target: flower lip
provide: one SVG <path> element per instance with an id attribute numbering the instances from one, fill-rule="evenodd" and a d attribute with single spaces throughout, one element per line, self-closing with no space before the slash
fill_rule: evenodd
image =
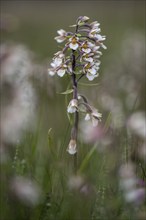
<path id="1" fill-rule="evenodd" d="M 80 62 L 85 61 L 90 63 L 94 63 L 93 62 L 94 53 L 83 53 L 80 59 Z"/>
<path id="2" fill-rule="evenodd" d="M 71 49 L 76 50 L 79 46 L 79 38 L 75 36 L 72 37 L 68 40 L 70 41 L 69 46 Z"/>
<path id="3" fill-rule="evenodd" d="M 65 74 L 67 69 L 67 65 L 66 64 L 62 64 L 62 66 L 57 69 L 57 75 L 61 77 L 63 77 Z"/>
<path id="4" fill-rule="evenodd" d="M 89 81 L 93 81 L 98 75 L 92 75 L 92 74 L 88 72 L 86 75 L 86 77 L 87 77 Z"/>
<path id="5" fill-rule="evenodd" d="M 76 99 L 72 99 L 69 104 L 67 108 L 68 113 L 73 113 L 77 111 L 78 109 L 78 100 Z"/>
<path id="6" fill-rule="evenodd" d="M 66 71 L 64 70 L 66 69 L 60 69 L 57 71 L 57 75 L 61 77 L 63 77 L 64 76 Z"/>
<path id="7" fill-rule="evenodd" d="M 69 154 L 74 155 L 76 152 L 77 154 L 76 144 L 76 140 L 72 139 L 71 139 L 68 146 L 67 151 Z"/>
<path id="8" fill-rule="evenodd" d="M 95 68 L 93 67 L 89 69 L 88 72 L 93 75 L 96 75 L 96 71 L 97 72 Z"/>
<path id="9" fill-rule="evenodd" d="M 90 53 L 91 51 L 90 45 L 88 41 L 84 41 L 86 42 L 83 42 L 81 46 L 81 50 L 85 53 Z"/>

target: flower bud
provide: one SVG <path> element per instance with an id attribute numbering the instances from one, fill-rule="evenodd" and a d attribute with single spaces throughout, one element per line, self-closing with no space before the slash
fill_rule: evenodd
<path id="1" fill-rule="evenodd" d="M 77 20 L 77 24 L 79 25 L 83 24 L 89 20 L 89 17 L 85 16 L 80 16 Z"/>

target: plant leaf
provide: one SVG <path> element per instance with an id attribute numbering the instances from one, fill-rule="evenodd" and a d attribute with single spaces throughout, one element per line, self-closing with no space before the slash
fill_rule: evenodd
<path id="1" fill-rule="evenodd" d="M 71 94 L 73 91 L 73 89 L 69 89 L 64 92 L 58 94 L 61 94 L 66 95 L 67 94 Z"/>
<path id="2" fill-rule="evenodd" d="M 97 148 L 97 143 L 95 143 L 95 144 L 88 153 L 85 157 L 81 164 L 79 169 L 78 172 L 79 173 L 83 172 L 83 171 L 87 166 L 93 155 Z"/>
<path id="3" fill-rule="evenodd" d="M 104 127 L 104 131 L 106 132 L 110 125 L 112 119 L 112 115 L 110 111 L 105 122 Z"/>
<path id="4" fill-rule="evenodd" d="M 99 83 L 98 83 L 78 83 L 79 85 L 88 86 L 92 86 L 90 87 L 95 86 L 99 85 Z"/>

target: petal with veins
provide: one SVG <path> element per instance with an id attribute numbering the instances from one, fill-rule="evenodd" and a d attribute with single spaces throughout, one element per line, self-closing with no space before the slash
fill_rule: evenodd
<path id="1" fill-rule="evenodd" d="M 70 43 L 69 46 L 71 49 L 76 50 L 77 49 L 79 45 L 76 43 L 77 44 Z"/>

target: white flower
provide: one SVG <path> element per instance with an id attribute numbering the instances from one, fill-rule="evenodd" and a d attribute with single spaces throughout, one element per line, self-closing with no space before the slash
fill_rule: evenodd
<path id="1" fill-rule="evenodd" d="M 96 77 L 98 76 L 97 70 L 98 72 L 99 68 L 99 64 L 101 63 L 88 63 L 86 64 L 85 65 L 83 70 L 86 74 L 86 77 L 91 81 Z"/>
<path id="2" fill-rule="evenodd" d="M 91 57 L 85 57 L 84 60 L 88 62 L 93 63 L 93 58 Z"/>
<path id="3" fill-rule="evenodd" d="M 48 70 L 48 74 L 52 76 L 56 75 L 54 74 L 57 73 L 60 77 L 64 76 L 65 73 L 67 68 L 66 64 L 63 64 L 64 53 L 63 55 L 62 51 L 58 51 L 55 55 L 54 59 L 53 57 L 53 61 L 50 65 L 53 67 L 49 69 Z"/>
<path id="4" fill-rule="evenodd" d="M 93 52 L 97 54 L 93 57 L 96 59 L 98 59 L 102 54 L 102 52 L 100 51 L 94 51 L 96 52 Z M 98 62 L 99 63 L 100 63 L 99 59 Z"/>
<path id="5" fill-rule="evenodd" d="M 92 116 L 98 119 L 99 121 L 102 116 L 102 114 L 97 111 L 98 110 L 92 107 Z"/>
<path id="6" fill-rule="evenodd" d="M 69 154 L 73 155 L 77 152 L 76 145 L 76 140 L 72 139 L 71 139 L 68 146 L 67 150 Z"/>
<path id="7" fill-rule="evenodd" d="M 61 36 L 65 36 L 66 35 L 66 31 L 62 29 L 58 30 L 57 33 Z"/>
<path id="8" fill-rule="evenodd" d="M 65 74 L 67 69 L 67 65 L 65 64 L 63 64 L 57 71 L 57 75 L 61 77 L 63 77 Z"/>
<path id="9" fill-rule="evenodd" d="M 91 120 L 94 127 L 96 127 L 97 126 L 99 121 L 102 116 L 102 114 L 97 111 L 98 110 L 92 107 L 92 111 L 91 112 L 86 114 L 85 119 L 86 121 Z"/>
<path id="10" fill-rule="evenodd" d="M 93 81 L 97 76 L 98 78 L 98 74 L 94 75 L 90 74 L 92 73 L 87 72 L 86 77 L 87 77 L 89 81 Z"/>
<path id="11" fill-rule="evenodd" d="M 88 112 L 85 117 L 86 122 L 87 121 L 91 119 L 90 114 Z"/>
<path id="12" fill-rule="evenodd" d="M 88 63 L 85 64 L 83 69 L 84 73 L 87 73 L 92 66 L 92 64 L 88 62 Z"/>
<path id="13" fill-rule="evenodd" d="M 59 36 L 55 37 L 55 40 L 59 43 L 61 43 L 66 40 L 66 36 L 67 34 L 65 30 L 61 29 L 56 32 L 61 36 Z"/>
<path id="14" fill-rule="evenodd" d="M 96 75 L 97 70 L 96 69 L 94 66 L 93 67 L 88 69 L 88 72 L 93 75 Z"/>
<path id="15" fill-rule="evenodd" d="M 98 46 L 90 42 L 88 42 L 88 46 L 91 50 L 90 54 L 94 53 L 92 54 L 96 55 L 95 58 L 99 58 L 102 54 L 102 52 L 98 50 L 101 48 L 99 47 L 103 47 L 105 50 L 106 48 L 105 44 L 104 46 L 103 43 L 100 43 L 100 46 Z M 97 43 L 99 44 L 98 40 Z"/>
<path id="16" fill-rule="evenodd" d="M 96 40 L 100 41 L 104 41 L 106 38 L 106 36 L 103 36 L 99 34 L 96 34 L 95 36 Z"/>
<path id="17" fill-rule="evenodd" d="M 100 63 L 102 63 L 98 60 L 99 61 L 94 63 L 94 68 L 98 71 L 100 67 Z"/>
<path id="18" fill-rule="evenodd" d="M 95 44 L 89 41 L 88 40 L 88 45 L 91 49 L 96 46 Z"/>
<path id="19" fill-rule="evenodd" d="M 82 51 L 86 53 L 90 53 L 91 51 L 91 49 L 89 48 L 82 48 Z"/>
<path id="20" fill-rule="evenodd" d="M 93 63 L 94 59 L 93 61 L 93 57 L 89 57 L 85 58 L 86 61 L 92 63 Z"/>
<path id="21" fill-rule="evenodd" d="M 66 69 L 59 69 L 57 72 L 57 74 L 58 76 L 63 77 L 66 71 L 64 70 Z"/>
<path id="22" fill-rule="evenodd" d="M 96 21 L 95 21 L 91 23 L 90 24 L 91 28 L 94 29 L 98 29 L 100 25 L 101 24 Z"/>
<path id="23" fill-rule="evenodd" d="M 63 59 L 58 57 L 55 57 L 53 60 L 53 61 L 50 65 L 53 67 L 48 69 L 48 73 L 50 76 L 54 76 L 58 68 L 62 65 Z M 57 74 L 59 75 L 58 72 Z"/>
<path id="24" fill-rule="evenodd" d="M 81 62 L 84 61 L 91 63 L 93 63 L 93 59 L 94 53 L 84 53 L 81 58 L 80 60 Z"/>
<path id="25" fill-rule="evenodd" d="M 99 50 L 100 46 L 98 46 L 94 45 L 92 48 L 92 52 L 95 53 L 101 53 Z"/>
<path id="26" fill-rule="evenodd" d="M 98 33 L 101 31 L 100 28 L 94 28 L 96 29 L 91 29 L 91 31 L 89 33 L 89 37 L 91 38 L 95 38 L 95 40 L 100 41 L 98 42 L 103 41 L 106 39 L 106 36 L 103 35 L 103 36 Z"/>
<path id="27" fill-rule="evenodd" d="M 76 99 L 72 99 L 69 104 L 67 108 L 68 113 L 73 113 L 77 111 L 78 107 L 78 100 Z"/>
<path id="28" fill-rule="evenodd" d="M 88 42 L 88 44 L 91 49 L 90 55 L 91 54 L 93 53 L 95 55 L 94 58 L 98 58 L 103 54 L 101 53 L 103 52 L 99 51 L 100 47 L 103 47 L 105 50 L 106 48 L 105 44 L 104 46 L 103 43 L 100 43 L 100 46 L 98 46 L 90 42 Z M 99 44 L 98 40 L 97 43 Z"/>
<path id="29" fill-rule="evenodd" d="M 58 76 L 63 77 L 65 75 L 67 67 L 64 63 L 62 66 L 57 69 L 54 68 L 53 70 L 53 68 L 49 69 L 48 70 L 48 74 L 51 76 L 53 76 L 57 73 Z"/>
<path id="30" fill-rule="evenodd" d="M 99 28 L 94 28 L 96 29 L 91 29 L 91 31 L 89 33 L 89 37 L 91 38 L 95 38 L 95 36 L 102 30 Z"/>
<path id="31" fill-rule="evenodd" d="M 85 71 L 85 72 L 89 73 L 88 72 L 93 75 L 95 75 L 97 71 L 95 64 L 96 63 L 87 63 L 87 65 L 86 63 L 84 67 Z"/>
<path id="32" fill-rule="evenodd" d="M 88 21 L 89 19 L 89 17 L 85 16 L 80 16 L 77 20 L 77 24 L 80 25 L 81 25 Z"/>
<path id="33" fill-rule="evenodd" d="M 54 68 L 56 68 L 60 66 L 62 64 L 63 60 L 61 58 L 57 57 L 56 57 L 50 65 Z"/>
<path id="34" fill-rule="evenodd" d="M 85 53 L 87 53 L 87 54 L 91 52 L 91 47 L 90 49 L 91 46 L 88 41 L 84 41 L 86 42 L 83 42 L 81 46 L 81 50 Z"/>
<path id="35" fill-rule="evenodd" d="M 74 50 L 76 50 L 79 46 L 78 41 L 79 39 L 77 37 L 74 36 L 68 40 L 72 43 L 69 43 L 69 47 Z"/>

